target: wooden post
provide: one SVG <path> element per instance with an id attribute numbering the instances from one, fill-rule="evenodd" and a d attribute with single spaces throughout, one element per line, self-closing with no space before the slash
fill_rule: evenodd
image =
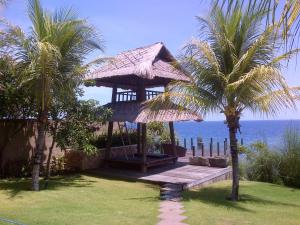
<path id="1" fill-rule="evenodd" d="M 224 146 L 225 150 L 224 155 L 228 154 L 227 153 L 228 146 L 227 139 L 226 137 L 224 142 L 225 144 L 225 148 Z"/>
<path id="2" fill-rule="evenodd" d="M 198 137 L 197 140 L 197 149 L 200 150 L 201 148 L 202 138 Z"/>
<path id="3" fill-rule="evenodd" d="M 147 157 L 146 140 L 147 140 L 146 137 L 146 125 L 144 122 L 142 125 L 141 123 L 142 135 L 142 161 L 143 163 L 142 168 L 142 172 L 147 172 L 147 165 L 146 167 Z"/>
<path id="4" fill-rule="evenodd" d="M 204 143 L 202 141 L 201 148 L 201 155 L 204 156 Z"/>
<path id="5" fill-rule="evenodd" d="M 112 90 L 112 97 L 111 101 L 112 103 L 116 103 L 117 99 L 116 100 L 117 94 L 117 88 L 115 85 Z"/>
<path id="6" fill-rule="evenodd" d="M 191 150 L 193 146 L 193 138 L 191 138 L 191 144 L 190 142 L 191 146 Z"/>
<path id="7" fill-rule="evenodd" d="M 186 137 L 185 139 L 184 137 L 184 147 L 186 150 L 187 146 Z"/>
<path id="8" fill-rule="evenodd" d="M 142 162 L 142 171 L 145 172 L 147 171 L 147 167 L 146 163 L 147 159 L 147 152 L 146 145 L 147 147 L 146 138 L 146 125 L 147 124 L 143 123 L 139 126 L 141 126 L 140 131 L 141 129 L 141 141 L 140 146 L 141 144 Z M 146 100 L 146 95 L 145 86 L 143 82 L 139 82 L 137 85 L 136 96 L 136 98 L 138 102 L 142 102 Z"/>
<path id="9" fill-rule="evenodd" d="M 177 151 L 176 147 L 175 138 L 174 127 L 173 122 L 169 122 L 170 136 L 171 142 L 173 153 L 174 156 L 177 157 Z"/>
<path id="10" fill-rule="evenodd" d="M 110 153 L 112 140 L 113 126 L 113 122 L 109 122 L 108 127 L 107 140 L 106 145 L 105 158 L 106 160 L 110 159 Z"/>
<path id="11" fill-rule="evenodd" d="M 137 123 L 137 153 L 139 153 L 140 155 L 141 151 L 141 124 L 139 123 Z"/>
<path id="12" fill-rule="evenodd" d="M 210 157 L 212 157 L 213 151 L 212 153 L 213 149 L 213 139 L 211 137 L 210 144 Z"/>
<path id="13" fill-rule="evenodd" d="M 218 141 L 217 143 L 217 154 L 219 157 L 220 153 L 220 145 Z"/>
<path id="14" fill-rule="evenodd" d="M 111 144 L 112 140 L 113 128 L 113 121 L 110 121 L 108 125 L 107 141 L 106 145 L 105 158 L 106 160 L 110 159 Z M 111 101 L 112 103 L 116 103 L 117 89 L 117 88 L 115 85 L 112 90 L 112 97 Z"/>
<path id="15" fill-rule="evenodd" d="M 241 145 L 243 146 L 244 145 L 243 138 L 241 138 Z"/>
<path id="16" fill-rule="evenodd" d="M 194 158 L 195 156 L 195 146 L 192 146 L 192 154 Z"/>

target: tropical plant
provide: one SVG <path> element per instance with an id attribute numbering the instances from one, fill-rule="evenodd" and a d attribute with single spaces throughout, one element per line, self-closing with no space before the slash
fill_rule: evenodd
<path id="1" fill-rule="evenodd" d="M 15 137 L 23 130 L 27 123 L 24 119 L 30 118 L 35 116 L 35 109 L 34 98 L 30 95 L 28 90 L 22 85 L 22 78 L 23 72 L 22 65 L 8 54 L 1 54 L 1 52 L 9 46 L 9 42 L 5 42 L 5 46 L 0 44 L 0 111 L 0 119 L 2 123 L 6 130 L 1 138 L 2 140 L 0 147 L 0 178 L 6 175 L 4 162 L 3 157 L 4 151 L 11 142 L 13 142 Z M 0 42 L 6 38 L 3 39 L 4 34 L 2 33 L 0 36 Z"/>
<path id="2" fill-rule="evenodd" d="M 17 54 L 18 58 L 27 64 L 27 68 L 29 75 L 26 81 L 27 86 L 34 93 L 38 114 L 37 118 L 38 126 L 37 147 L 33 158 L 32 185 L 32 190 L 39 190 L 39 181 L 40 167 L 45 146 L 45 133 L 49 115 L 49 111 L 54 100 L 55 95 L 67 99 L 69 95 L 73 96 L 75 90 L 81 82 L 81 75 L 86 69 L 83 65 L 86 56 L 92 51 L 96 49 L 102 49 L 101 42 L 94 29 L 88 24 L 86 20 L 78 19 L 76 13 L 70 9 L 63 9 L 57 10 L 53 13 L 44 10 L 38 0 L 29 0 L 28 8 L 28 12 L 32 25 L 30 34 L 18 49 Z"/>
<path id="3" fill-rule="evenodd" d="M 290 186 L 300 187 L 300 131 L 294 128 L 289 128 L 286 132 L 284 136 L 284 144 L 283 148 L 281 152 L 282 154 L 280 166 L 279 171 L 280 171 L 280 175 L 284 184 Z"/>
<path id="4" fill-rule="evenodd" d="M 110 110 L 99 105 L 97 101 L 93 100 L 89 100 L 85 101 L 82 100 L 77 102 L 68 108 L 65 112 L 65 116 L 63 120 L 61 120 L 56 133 L 56 141 L 59 147 L 63 149 L 70 148 L 74 150 L 81 150 L 89 154 L 95 153 L 97 149 L 95 145 L 93 145 L 91 141 L 96 130 L 98 125 L 105 122 L 111 114 Z"/>
<path id="5" fill-rule="evenodd" d="M 254 10 L 263 12 L 267 12 L 267 15 L 265 19 L 265 25 L 268 26 L 271 24 L 277 26 L 277 30 L 281 30 L 279 35 L 285 43 L 286 51 L 291 50 L 295 45 L 298 45 L 299 38 L 300 32 L 299 34 L 300 22 L 300 1 L 296 0 L 262 0 L 258 1 L 254 0 L 245 1 L 233 0 L 216 0 L 218 1 L 213 1 L 215 5 L 221 5 L 224 10 L 228 10 L 236 4 L 242 4 L 242 7 L 246 7 L 249 11 Z"/>
<path id="6" fill-rule="evenodd" d="M 128 132 L 128 136 L 123 134 L 122 134 L 118 131 L 113 132 L 112 137 L 111 143 L 111 147 L 117 147 L 125 145 L 133 144 L 137 144 L 138 143 L 138 139 L 137 132 L 129 130 Z M 107 138 L 107 134 L 94 134 L 89 143 L 99 149 L 101 149 L 106 148 Z M 129 142 L 130 139 L 130 144 Z M 123 137 L 123 141 L 122 140 Z"/>
<path id="7" fill-rule="evenodd" d="M 147 147 L 155 151 L 159 150 L 162 143 L 170 143 L 170 133 L 169 129 L 164 123 L 160 122 L 152 122 L 147 125 Z"/>
<path id="8" fill-rule="evenodd" d="M 170 84 L 167 92 L 152 100 L 149 104 L 154 113 L 160 108 L 174 103 L 178 105 L 179 109 L 186 108 L 200 114 L 206 115 L 210 113 L 224 113 L 229 133 L 233 172 L 232 192 L 230 198 L 234 201 L 238 200 L 239 193 L 238 150 L 236 134 L 240 128 L 239 122 L 244 110 L 267 115 L 274 115 L 282 109 L 295 107 L 295 98 L 300 92 L 300 87 L 289 88 L 281 73 L 280 68 L 280 61 L 289 58 L 298 50 L 291 51 L 283 55 L 275 56 L 280 50 L 281 40 L 277 35 L 276 26 L 271 25 L 264 29 L 263 22 L 267 14 L 267 11 L 246 8 L 238 2 L 225 10 L 217 4 L 212 7 L 208 18 L 197 17 L 200 24 L 200 39 L 189 42 L 184 49 L 179 61 L 180 66 L 190 75 L 190 82 L 175 82 Z"/>
<path id="9" fill-rule="evenodd" d="M 279 152 L 274 150 L 272 152 L 268 146 L 268 145 L 262 142 L 257 142 L 250 145 L 250 149 L 246 152 L 245 167 L 245 174 L 247 179 L 252 180 L 264 182 L 275 183 L 281 183 L 281 179 L 279 173 L 279 169 L 281 160 L 281 156 Z"/>

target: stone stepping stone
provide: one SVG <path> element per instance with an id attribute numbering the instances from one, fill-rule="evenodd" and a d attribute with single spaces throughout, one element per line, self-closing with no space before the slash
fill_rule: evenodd
<path id="1" fill-rule="evenodd" d="M 187 217 L 182 215 L 185 211 L 184 212 L 183 206 L 180 202 L 168 201 L 162 201 L 160 204 L 160 214 L 158 217 L 160 220 L 158 224 L 156 225 L 187 225 L 187 224 L 182 222 L 183 220 L 187 218 Z"/>

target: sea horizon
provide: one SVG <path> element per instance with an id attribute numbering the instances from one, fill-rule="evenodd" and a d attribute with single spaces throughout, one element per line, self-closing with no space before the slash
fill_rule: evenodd
<path id="1" fill-rule="evenodd" d="M 241 133 L 237 132 L 237 137 L 240 144 L 243 139 L 243 144 L 247 146 L 255 142 L 260 141 L 267 143 L 268 145 L 276 148 L 280 148 L 283 143 L 283 138 L 286 131 L 291 128 L 300 131 L 300 119 L 287 119 L 273 120 L 270 119 L 266 120 L 241 120 L 240 123 L 241 127 L 240 129 Z M 208 146 L 212 137 L 214 145 L 216 145 L 218 141 L 222 147 L 226 137 L 228 140 L 228 130 L 226 125 L 223 120 L 209 121 L 204 121 L 198 122 L 191 121 L 183 122 L 176 122 L 174 126 L 176 135 L 179 141 L 180 145 L 184 146 L 184 139 L 186 139 L 186 145 L 190 150 L 191 143 L 191 139 L 193 139 L 193 145 L 196 146 L 197 144 L 197 138 L 201 138 L 206 146 Z"/>

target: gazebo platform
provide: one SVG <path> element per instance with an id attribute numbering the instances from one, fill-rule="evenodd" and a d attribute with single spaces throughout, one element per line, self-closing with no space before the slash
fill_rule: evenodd
<path id="1" fill-rule="evenodd" d="M 223 168 L 219 168 L 199 166 L 188 165 L 185 159 L 179 158 L 180 161 L 175 164 L 168 164 L 162 167 L 154 167 L 146 173 L 139 172 L 135 170 L 116 168 L 102 168 L 91 172 L 101 176 L 105 176 L 112 177 L 118 179 L 127 179 L 138 180 L 162 185 L 166 183 L 181 184 L 185 190 L 186 189 L 197 187 L 201 187 L 218 181 L 224 180 L 231 179 L 232 173 L 231 167 Z"/>

